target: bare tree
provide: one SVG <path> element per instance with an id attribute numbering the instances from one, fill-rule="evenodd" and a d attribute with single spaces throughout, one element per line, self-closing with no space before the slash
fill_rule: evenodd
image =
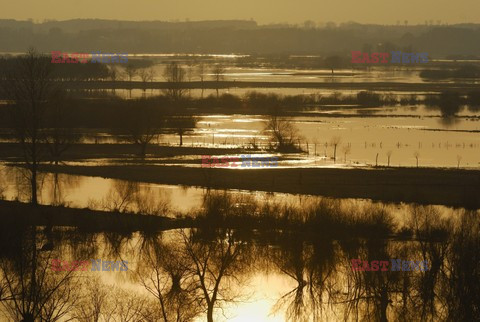
<path id="1" fill-rule="evenodd" d="M 202 62 L 200 62 L 197 67 L 197 74 L 200 80 L 202 89 L 201 90 L 201 98 L 203 98 L 204 94 L 204 84 L 205 74 L 207 70 L 207 69 L 204 63 Z"/>
<path id="2" fill-rule="evenodd" d="M 391 157 L 393 153 L 390 149 L 387 153 L 387 163 L 388 167 L 390 167 L 390 163 Z"/>
<path id="3" fill-rule="evenodd" d="M 174 235 L 172 242 L 159 241 L 158 235 L 153 236 L 146 236 L 142 244 L 142 250 L 138 268 L 136 271 L 135 277 L 154 298 L 159 310 L 159 316 L 165 321 L 192 321 L 194 317 L 201 313 L 200 301 L 196 293 L 197 287 L 192 280 L 192 274 L 190 274 L 190 259 L 185 255 L 185 251 L 182 240 L 176 238 L 180 235 Z"/>
<path id="4" fill-rule="evenodd" d="M 418 169 L 419 165 L 419 159 L 420 153 L 417 151 L 415 151 L 414 154 L 414 156 L 416 160 L 416 166 Z"/>
<path id="5" fill-rule="evenodd" d="M 101 208 L 110 212 L 118 212 L 122 213 L 133 212 L 132 206 L 134 206 L 136 193 L 137 194 L 140 188 L 138 182 L 128 181 L 115 181 L 109 191 L 105 198 L 101 202 Z"/>
<path id="6" fill-rule="evenodd" d="M 115 302 L 115 311 L 112 315 L 116 318 L 114 320 L 123 322 L 144 321 L 142 317 L 142 313 L 146 308 L 149 303 L 148 302 L 146 297 L 142 295 L 125 290 L 126 289 L 117 288 L 114 290 Z"/>
<path id="7" fill-rule="evenodd" d="M 72 308 L 76 301 L 74 291 L 78 282 L 77 275 L 73 269 L 67 269 L 63 271 L 52 271 L 52 257 L 56 250 L 37 247 L 49 241 L 47 235 L 36 232 L 37 227 L 33 226 L 26 229 L 22 228 L 11 234 L 9 247 L 15 247 L 15 251 L 8 257 L 0 257 L 0 275 L 4 278 L 3 294 L 4 299 L 1 303 L 12 320 L 28 322 L 41 321 L 58 321 L 66 316 Z"/>
<path id="8" fill-rule="evenodd" d="M 109 78 L 114 84 L 114 87 L 117 80 L 120 79 L 121 75 L 118 69 L 115 65 L 111 65 L 113 66 L 110 66 L 108 74 Z M 114 94 L 115 92 L 115 86 L 112 91 Z"/>
<path id="9" fill-rule="evenodd" d="M 332 70 L 331 71 L 332 75 L 334 75 L 334 70 L 340 68 L 342 65 L 342 61 L 340 56 L 336 55 L 332 56 L 330 56 L 325 58 L 324 62 L 327 67 Z"/>
<path id="10" fill-rule="evenodd" d="M 142 81 L 143 86 L 143 90 L 145 93 L 146 89 L 146 86 L 148 82 L 153 81 L 155 74 L 154 70 L 151 66 L 150 68 L 144 68 L 139 71 L 139 75 Z"/>
<path id="11" fill-rule="evenodd" d="M 275 149 L 282 151 L 295 150 L 296 152 L 299 148 L 296 148 L 294 143 L 299 140 L 298 130 L 289 120 L 281 118 L 281 117 L 275 114 L 272 114 L 266 124 L 264 130 L 270 137 L 270 144 L 275 145 Z"/>
<path id="12" fill-rule="evenodd" d="M 168 87 L 165 91 L 166 95 L 170 97 L 174 100 L 177 101 L 183 98 L 188 91 L 186 88 L 182 88 L 183 84 L 186 80 L 186 72 L 184 68 L 179 64 L 174 61 L 165 66 L 164 77 L 168 83 Z"/>
<path id="13" fill-rule="evenodd" d="M 131 82 L 133 78 L 137 75 L 138 71 L 138 67 L 131 63 L 128 63 L 126 67 L 125 68 L 125 74 L 127 77 L 128 81 L 130 81 Z"/>
<path id="14" fill-rule="evenodd" d="M 211 72 L 212 72 L 212 76 L 215 82 L 217 98 L 219 97 L 219 91 L 220 81 L 224 80 L 224 75 L 226 71 L 225 67 L 222 64 L 218 63 L 214 65 Z"/>
<path id="15" fill-rule="evenodd" d="M 141 106 L 136 109 L 133 114 L 131 110 L 127 109 L 122 116 L 121 120 L 122 120 L 121 128 L 118 134 L 121 135 L 127 134 L 127 140 L 136 145 L 139 146 L 140 150 L 138 154 L 141 157 L 145 157 L 147 148 L 148 146 L 159 134 L 164 125 L 164 121 L 161 114 L 161 111 L 155 107 L 149 106 Z"/>
<path id="16" fill-rule="evenodd" d="M 330 143 L 334 148 L 334 154 L 333 159 L 335 163 L 336 161 L 336 157 L 337 147 L 341 142 L 341 137 L 339 136 L 335 136 L 331 138 Z"/>
<path id="17" fill-rule="evenodd" d="M 15 132 L 15 136 L 16 140 L 21 146 L 23 153 L 24 162 L 29 172 L 29 178 L 31 189 L 31 203 L 35 205 L 38 204 L 37 190 L 37 174 L 39 166 L 45 156 L 45 152 L 41 144 L 44 140 L 44 134 L 42 131 L 45 125 L 46 112 L 48 104 L 55 95 L 57 91 L 52 80 L 52 65 L 48 57 L 38 53 L 35 49 L 30 49 L 27 53 L 19 57 L 14 61 L 15 67 L 12 74 L 4 84 L 3 88 L 7 97 L 13 101 L 12 116 Z"/>
<path id="18" fill-rule="evenodd" d="M 346 164 L 347 160 L 347 154 L 350 154 L 351 152 L 351 146 L 347 144 L 348 145 L 345 145 L 342 149 L 342 151 L 344 155 L 344 161 Z"/>
<path id="19" fill-rule="evenodd" d="M 83 296 L 82 296 L 71 314 L 74 319 L 80 322 L 99 322 L 102 316 L 108 315 L 107 311 L 108 301 L 109 289 L 101 286 L 101 281 L 97 276 L 92 279 L 88 279 L 83 286 Z"/>
<path id="20" fill-rule="evenodd" d="M 197 289 L 200 291 L 202 303 L 206 304 L 207 322 L 213 322 L 213 316 L 214 310 L 222 302 L 231 302 L 240 295 L 233 294 L 234 288 L 228 286 L 229 280 L 239 280 L 235 273 L 239 274 L 241 262 L 240 257 L 244 244 L 234 241 L 232 231 L 228 230 L 223 238 L 218 241 L 201 243 L 196 242 L 192 232 L 189 237 L 185 235 L 186 252 L 193 265 L 191 271 L 196 281 Z"/>
<path id="21" fill-rule="evenodd" d="M 62 155 L 76 143 L 80 140 L 80 136 L 75 133 L 73 128 L 71 125 L 71 111 L 67 105 L 66 107 L 67 101 L 65 92 L 57 92 L 56 96 L 47 107 L 46 113 L 47 127 L 44 131 L 44 139 L 47 146 L 53 162 L 57 165 L 60 161 Z"/>
<path id="22" fill-rule="evenodd" d="M 129 292 L 121 288 L 113 288 L 109 285 L 104 285 L 98 277 L 92 280 L 88 280 L 80 297 L 82 297 L 71 314 L 71 318 L 76 321 L 83 322 L 116 321 L 126 322 L 135 321 L 150 321 L 145 319 L 144 312 L 146 307 L 149 303 L 145 296 Z"/>
<path id="23" fill-rule="evenodd" d="M 456 160 L 457 158 L 457 169 L 461 168 L 460 167 L 460 165 L 462 158 L 462 156 L 461 155 L 457 155 Z"/>
<path id="24" fill-rule="evenodd" d="M 177 117 L 173 117 L 167 120 L 167 126 L 173 130 L 171 131 L 179 135 L 179 139 L 180 139 L 179 145 L 182 146 L 183 144 L 183 136 L 187 133 L 191 132 L 195 128 L 198 121 L 199 120 L 195 117 L 191 116 L 179 116 Z"/>
<path id="25" fill-rule="evenodd" d="M 5 194 L 6 188 L 4 186 L 0 185 L 0 200 L 3 200 L 5 197 L 4 192 Z M 3 175 L 1 172 L 0 175 L 2 175 L 3 177 Z"/>

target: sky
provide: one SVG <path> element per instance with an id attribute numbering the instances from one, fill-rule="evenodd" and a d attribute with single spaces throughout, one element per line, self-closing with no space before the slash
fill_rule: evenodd
<path id="1" fill-rule="evenodd" d="M 63 20 L 81 18 L 90 18 L 128 20 L 157 20 L 168 21 L 189 19 L 193 21 L 202 20 L 253 19 L 260 24 L 279 23 L 302 23 L 306 20 L 311 20 L 315 22 L 346 22 L 353 21 L 361 23 L 396 24 L 399 20 L 403 25 L 407 20 L 409 24 L 424 24 L 426 20 L 451 24 L 467 22 L 480 23 L 480 0 L 363 0 L 205 0 L 81 0 L 0 0 L 0 19 L 8 19 L 25 20 L 30 18 L 37 22 L 41 22 L 45 19 Z"/>

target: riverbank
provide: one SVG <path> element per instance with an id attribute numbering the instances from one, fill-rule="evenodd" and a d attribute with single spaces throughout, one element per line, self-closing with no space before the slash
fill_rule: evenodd
<path id="1" fill-rule="evenodd" d="M 188 218 L 184 219 L 175 219 L 159 216 L 135 214 L 131 214 L 64 207 L 62 206 L 52 206 L 42 205 L 34 206 L 30 204 L 13 201 L 8 201 L 0 200 L 0 220 L 5 227 L 12 225 L 39 226 L 51 226 L 76 227 L 86 231 L 117 231 L 130 232 L 142 230 L 143 231 L 156 231 L 192 227 L 192 220 Z"/>
<path id="2" fill-rule="evenodd" d="M 93 176 L 151 183 L 196 186 L 215 189 L 236 189 L 254 191 L 279 192 L 296 194 L 317 195 L 338 198 L 362 198 L 388 202 L 400 202 L 441 205 L 474 209 L 480 209 L 480 170 L 472 170 L 428 168 L 373 168 L 351 169 L 321 168 L 304 168 L 234 169 L 200 168 L 173 166 L 137 165 L 73 166 L 64 166 L 44 165 L 41 170 L 48 172 L 54 172 L 78 175 Z"/>
<path id="3" fill-rule="evenodd" d="M 162 89 L 174 88 L 195 89 L 217 89 L 240 88 L 300 88 L 319 89 L 342 90 L 396 91 L 405 92 L 430 92 L 453 91 L 463 93 L 478 90 L 478 85 L 473 83 L 463 82 L 454 83 L 440 82 L 424 82 L 418 83 L 396 82 L 337 82 L 333 81 L 329 82 L 274 82 L 252 81 L 196 81 L 176 83 L 160 82 L 114 81 L 63 81 L 62 84 L 65 88 L 72 89 Z"/>
<path id="4" fill-rule="evenodd" d="M 135 158 L 136 162 L 142 162 L 149 163 L 148 158 L 168 158 L 189 155 L 194 155 L 198 156 L 207 155 L 215 155 L 238 154 L 250 153 L 253 151 L 239 148 L 216 148 L 181 146 L 149 145 L 147 149 L 147 159 L 142 161 L 142 159 L 138 158 L 139 146 L 134 144 L 84 144 L 78 143 L 73 145 L 62 154 L 62 161 L 67 161 L 83 159 L 105 159 L 128 158 Z M 23 152 L 19 143 L 0 143 L 0 159 L 12 161 L 23 159 Z M 255 153 L 262 153 L 260 150 Z M 161 162 L 156 159 L 156 163 Z"/>

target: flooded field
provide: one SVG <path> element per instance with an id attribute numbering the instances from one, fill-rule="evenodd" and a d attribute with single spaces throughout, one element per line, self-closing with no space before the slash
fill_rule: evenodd
<path id="1" fill-rule="evenodd" d="M 20 294 L 28 294 L 20 285 L 29 278 L 27 270 L 32 264 L 42 273 L 36 283 L 40 292 L 47 292 L 69 307 L 62 316 L 66 318 L 84 319 L 94 312 L 102 321 L 112 317 L 140 319 L 145 315 L 165 316 L 174 319 L 197 321 L 248 321 L 252 319 L 264 321 L 314 321 L 336 319 L 396 319 L 407 316 L 423 319 L 469 318 L 474 315 L 479 293 L 462 282 L 471 278 L 471 271 L 464 263 L 472 257 L 472 247 L 478 247 L 478 214 L 461 210 L 452 211 L 447 218 L 441 219 L 435 207 L 413 207 L 407 210 L 408 219 L 402 226 L 389 223 L 388 211 L 376 219 L 378 227 L 370 232 L 379 236 L 392 229 L 403 234 L 401 238 L 363 240 L 339 235 L 314 235 L 268 230 L 250 231 L 242 229 L 214 228 L 209 225 L 196 229 L 174 230 L 159 233 L 91 232 L 76 229 L 41 227 L 36 231 L 14 226 L 2 232 L 0 239 L 16 240 L 9 249 L 0 248 L 0 268 L 7 287 L 19 287 Z M 232 216 L 236 207 L 244 211 L 252 204 L 243 198 L 244 204 L 224 204 Z M 203 204 L 206 217 L 215 205 L 207 200 Z M 371 264 L 355 264 L 358 258 L 365 260 Z M 379 210 L 370 206 L 364 214 Z M 341 208 L 331 208 L 341 217 Z M 410 263 L 423 263 L 415 269 Z M 456 304 L 444 305 L 453 298 Z M 412 232 L 419 239 L 410 240 Z M 379 269 L 379 261 L 386 263 Z M 327 203 L 323 207 L 338 205 Z M 435 239 L 430 241 L 421 238 Z"/>
<path id="2" fill-rule="evenodd" d="M 329 158 L 333 157 L 333 149 L 330 143 L 332 137 L 341 137 L 338 163 L 375 165 L 378 153 L 378 164 L 387 165 L 387 153 L 391 151 L 391 165 L 398 166 L 416 166 L 415 152 L 419 152 L 422 166 L 446 167 L 456 167 L 458 163 L 457 156 L 461 157 L 461 167 L 476 168 L 480 167 L 480 119 L 468 116 L 455 118 L 451 123 L 446 122 L 438 115 L 416 113 L 410 117 L 406 114 L 410 111 L 406 108 L 399 112 L 391 111 L 375 110 L 372 117 L 355 114 L 344 117 L 326 117 L 316 116 L 294 117 L 289 120 L 298 127 L 302 139 L 300 143 L 308 153 L 303 157 L 314 166 L 321 156 Z M 198 143 L 204 137 L 206 143 L 219 146 L 247 145 L 253 143 L 265 145 L 267 138 L 262 133 L 266 119 L 260 116 L 254 118 L 240 115 L 228 116 L 217 115 L 203 118 L 196 132 L 200 139 L 196 136 L 186 139 L 186 143 Z M 342 155 L 341 149 L 347 146 L 351 148 L 347 155 Z M 391 117 L 390 113 L 395 113 L 396 117 Z M 166 142 L 173 142 L 173 137 Z"/>
<path id="3" fill-rule="evenodd" d="M 421 76 L 423 69 L 417 66 L 338 68 L 275 68 L 266 63 L 247 68 L 249 55 L 193 55 L 187 58 L 168 54 L 144 55 L 156 62 L 135 67 L 100 67 L 109 76 L 80 79 L 66 75 L 52 83 L 71 84 L 48 100 L 22 99 L 9 94 L 1 99 L 0 163 L 0 321 L 34 322 L 39 321 L 120 322 L 195 321 L 286 321 L 476 321 L 480 315 L 479 299 L 480 229 L 479 195 L 480 184 L 480 93 L 472 89 L 480 78 L 432 80 Z M 242 160 L 269 157 L 276 161 L 263 167 Z M 199 74 L 197 59 L 209 59 L 210 69 Z M 456 64 L 456 60 L 432 61 L 432 69 Z M 235 158 L 225 164 L 210 166 L 210 159 Z M 331 84 L 331 88 L 307 88 L 314 83 Z M 289 67 L 293 55 L 276 62 Z M 252 82 L 252 86 L 235 86 L 235 82 Z M 159 82 L 162 87 L 148 88 L 147 83 Z M 352 86 L 348 84 L 365 84 L 368 89 Z M 0 85 L 8 87 L 8 74 Z"/>

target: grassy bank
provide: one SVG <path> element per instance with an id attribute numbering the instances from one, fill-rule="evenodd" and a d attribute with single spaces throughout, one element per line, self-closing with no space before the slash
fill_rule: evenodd
<path id="1" fill-rule="evenodd" d="M 279 192 L 299 194 L 319 195 L 340 198 L 363 198 L 391 202 L 412 202 L 422 204 L 434 204 L 475 209 L 480 208 L 480 170 L 458 170 L 427 168 L 394 168 L 360 169 L 305 168 L 295 169 L 251 169 L 239 170 L 210 168 L 189 168 L 176 166 L 131 165 L 113 166 L 57 166 L 49 165 L 43 167 L 43 171 L 65 173 L 77 175 L 95 176 L 151 183 L 187 185 L 218 189 L 238 189 L 256 191 Z"/>
<path id="2" fill-rule="evenodd" d="M 64 161 L 95 158 L 116 158 L 137 157 L 138 150 L 138 146 L 131 144 L 74 144 L 61 156 Z M 240 154 L 245 153 L 250 151 L 243 149 L 211 148 L 180 146 L 169 146 L 149 145 L 147 150 L 148 157 L 164 158 L 189 155 L 211 155 Z M 19 144 L 15 143 L 0 143 L 0 159 L 9 159 L 22 158 L 23 154 Z M 139 163 L 141 159 L 137 158 Z M 158 160 L 154 162 L 160 162 Z"/>
<path id="3" fill-rule="evenodd" d="M 177 83 L 157 82 L 115 81 L 67 81 L 62 83 L 66 88 L 73 89 L 165 89 L 169 88 L 204 89 L 251 88 L 308 88 L 321 89 L 344 90 L 361 90 L 423 92 L 438 92 L 448 90 L 455 90 L 463 93 L 479 89 L 475 84 L 465 82 L 453 83 L 406 83 L 398 82 L 394 83 L 390 82 L 327 82 L 273 82 L 251 81 L 205 81 L 203 82 L 197 81 Z"/>
<path id="4" fill-rule="evenodd" d="M 87 231 L 127 231 L 131 232 L 139 230 L 152 230 L 156 231 L 179 228 L 192 227 L 191 220 L 187 219 L 171 219 L 166 217 L 99 211 L 84 209 L 70 208 L 59 206 L 49 206 L 41 205 L 36 207 L 29 204 L 13 201 L 6 201 L 0 200 L 0 216 L 2 224 L 6 226 L 13 225 L 57 226 L 72 227 L 78 227 Z"/>

